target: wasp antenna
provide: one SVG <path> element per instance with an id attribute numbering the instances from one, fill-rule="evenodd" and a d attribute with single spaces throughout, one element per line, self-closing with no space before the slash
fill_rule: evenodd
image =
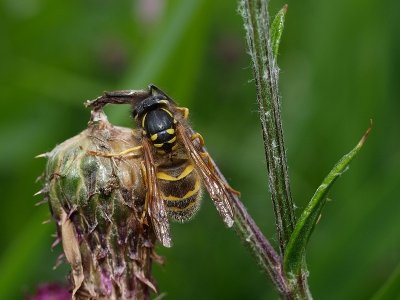
<path id="1" fill-rule="evenodd" d="M 39 202 L 36 203 L 35 206 L 39 206 L 40 205 L 48 202 L 48 198 L 47 197 L 45 198 Z"/>
<path id="2" fill-rule="evenodd" d="M 36 158 L 40 158 L 45 157 L 45 158 L 49 157 L 50 153 L 49 152 L 45 152 L 47 153 L 40 154 L 34 157 Z"/>
<path id="3" fill-rule="evenodd" d="M 42 194 L 47 193 L 47 189 L 45 188 L 42 189 L 33 195 L 36 196 Z"/>

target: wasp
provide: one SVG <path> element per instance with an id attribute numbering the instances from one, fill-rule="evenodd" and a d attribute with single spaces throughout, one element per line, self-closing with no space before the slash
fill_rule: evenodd
<path id="1" fill-rule="evenodd" d="M 203 186 L 206 188 L 222 220 L 227 227 L 232 227 L 234 220 L 234 210 L 230 202 L 228 192 L 241 195 L 222 181 L 215 173 L 210 156 L 204 149 L 204 141 L 201 135 L 193 131 L 188 122 L 189 109 L 183 107 L 179 107 L 176 102 L 160 89 L 151 83 L 148 90 L 126 90 L 111 92 L 105 92 L 103 96 L 88 102 L 84 105 L 92 107 L 94 112 L 101 110 L 106 104 L 130 104 L 133 110 L 132 115 L 137 126 L 141 131 L 141 145 L 124 151 L 120 153 L 102 153 L 90 150 L 90 154 L 108 157 L 127 155 L 142 150 L 143 162 L 143 175 L 147 190 L 144 213 L 149 215 L 157 238 L 165 247 L 172 247 L 172 238 L 169 223 L 169 219 L 180 222 L 185 222 L 193 218 L 200 207 Z"/>

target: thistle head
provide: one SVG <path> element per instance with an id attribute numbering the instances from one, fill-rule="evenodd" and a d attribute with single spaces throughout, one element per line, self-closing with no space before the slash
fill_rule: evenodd
<path id="1" fill-rule="evenodd" d="M 73 295 L 76 299 L 88 299 L 92 297 L 98 299 L 148 299 L 150 290 L 156 291 L 155 283 L 151 277 L 151 268 L 155 238 L 151 228 L 142 219 L 146 195 L 146 189 L 143 179 L 141 157 L 132 153 L 118 157 L 105 156 L 106 153 L 119 153 L 131 148 L 137 147 L 140 143 L 140 135 L 133 134 L 131 129 L 112 126 L 107 120 L 103 112 L 97 112 L 97 122 L 76 136 L 64 142 L 45 155 L 48 159 L 45 172 L 45 186 L 43 190 L 48 200 L 52 217 L 56 224 L 58 238 L 62 243 L 65 255 L 71 267 L 69 278 Z"/>

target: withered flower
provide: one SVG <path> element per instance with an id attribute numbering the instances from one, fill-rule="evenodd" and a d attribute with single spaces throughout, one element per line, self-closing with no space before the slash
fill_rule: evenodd
<path id="1" fill-rule="evenodd" d="M 148 221 L 142 219 L 145 203 L 146 191 L 142 171 L 142 159 L 140 153 L 132 153 L 119 157 L 103 157 L 88 153 L 94 151 L 105 153 L 119 153 L 127 149 L 137 147 L 140 143 L 140 134 L 128 128 L 112 126 L 102 111 L 96 113 L 95 122 L 78 135 L 64 142 L 48 153 L 39 156 L 48 158 L 45 174 L 45 186 L 42 190 L 49 202 L 52 218 L 56 223 L 58 237 L 55 243 L 62 242 L 65 255 L 72 268 L 69 277 L 73 299 L 150 299 L 150 290 L 156 291 L 155 282 L 151 276 L 151 266 L 154 259 L 159 260 L 154 251 L 155 236 Z"/>

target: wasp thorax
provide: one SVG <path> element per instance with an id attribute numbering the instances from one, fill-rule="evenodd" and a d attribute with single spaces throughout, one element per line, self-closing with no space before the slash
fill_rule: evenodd
<path id="1" fill-rule="evenodd" d="M 142 226 L 141 221 L 146 195 L 140 158 L 133 156 L 126 156 L 116 159 L 95 155 L 96 151 L 106 151 L 107 153 L 120 152 L 140 145 L 141 137 L 132 136 L 132 130 L 128 128 L 115 127 L 104 120 L 90 127 L 77 136 L 66 141 L 47 154 L 48 159 L 45 175 L 45 189 L 49 200 L 52 217 L 57 223 L 58 241 L 62 240 L 65 255 L 72 268 L 70 279 L 75 299 L 147 299 L 150 289 L 155 290 L 151 276 L 151 266 L 155 239 L 154 233 Z"/>
<path id="2" fill-rule="evenodd" d="M 170 101 L 163 95 L 155 95 L 144 100 L 133 110 L 133 115 L 140 124 L 143 130 L 143 134 L 147 136 L 151 141 L 157 152 L 161 154 L 170 153 L 177 148 L 175 126 L 177 122 L 169 108 Z"/>
<path id="3" fill-rule="evenodd" d="M 144 129 L 147 135 L 158 152 L 163 153 L 169 153 L 176 149 L 176 143 L 175 120 L 171 113 L 166 109 L 159 108 L 148 112 L 144 117 L 143 121 Z"/>

